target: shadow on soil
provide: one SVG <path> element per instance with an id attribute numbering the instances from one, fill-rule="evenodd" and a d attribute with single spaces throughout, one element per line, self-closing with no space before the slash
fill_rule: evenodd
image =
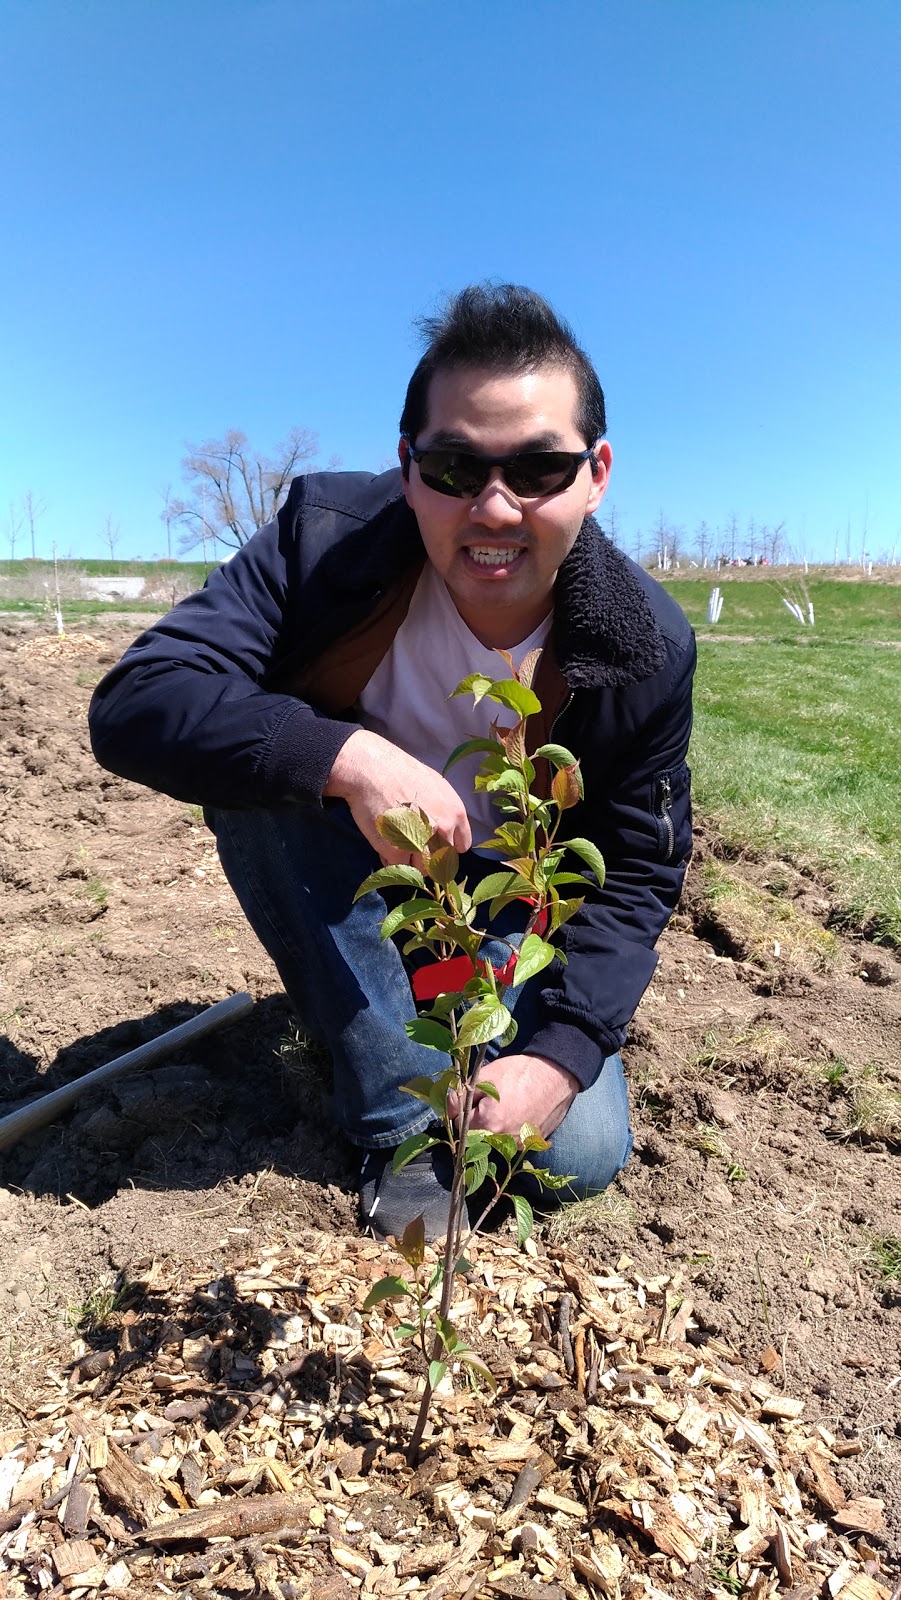
<path id="1" fill-rule="evenodd" d="M 320 1051 L 300 1037 L 286 998 L 273 995 L 258 1002 L 249 1016 L 193 1044 L 152 1068 L 138 1069 L 92 1091 L 64 1118 L 30 1135 L 0 1155 L 0 1184 L 33 1195 L 80 1201 L 93 1208 L 125 1186 L 206 1190 L 264 1167 L 326 1185 L 348 1182 L 353 1158 L 331 1120 L 329 1071 Z M 181 1002 L 85 1036 L 63 1049 L 47 1070 L 0 1037 L 0 1117 L 190 1019 L 205 1007 Z"/>

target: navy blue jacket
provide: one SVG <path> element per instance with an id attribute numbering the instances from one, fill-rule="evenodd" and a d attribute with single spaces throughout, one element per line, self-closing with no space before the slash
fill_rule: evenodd
<path id="1" fill-rule="evenodd" d="M 94 693 L 89 720 L 95 756 L 108 769 L 181 800 L 217 808 L 283 808 L 320 798 L 335 757 L 355 727 L 352 699 L 337 702 L 321 666 L 345 655 L 364 663 L 361 687 L 373 670 L 372 645 L 380 616 L 390 617 L 392 595 L 418 571 L 425 556 L 415 517 L 404 502 L 399 470 L 381 474 L 325 473 L 295 479 L 283 510 L 195 593 L 138 638 Z M 557 937 L 569 960 L 547 969 L 541 998 L 545 1018 L 529 1049 L 562 1063 L 587 1087 L 594 1081 L 605 1056 L 617 1050 L 657 962 L 653 948 L 678 899 L 691 844 L 688 747 L 695 652 L 693 634 L 681 610 L 654 579 L 612 546 L 589 517 L 558 574 L 548 663 L 564 690 L 552 735 L 580 757 L 587 797 L 565 816 L 568 834 L 590 836 L 606 859 L 607 879 Z"/>

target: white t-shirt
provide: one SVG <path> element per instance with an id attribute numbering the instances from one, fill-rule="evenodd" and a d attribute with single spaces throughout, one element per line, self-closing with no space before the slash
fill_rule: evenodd
<path id="1" fill-rule="evenodd" d="M 509 675 L 504 658 L 478 640 L 460 616 L 444 583 L 431 563 L 426 563 L 406 615 L 387 653 L 359 698 L 360 722 L 370 730 L 380 734 L 439 773 L 453 749 L 471 737 L 489 737 L 493 720 L 510 727 L 515 713 L 486 699 L 475 707 L 470 695 L 448 698 L 460 680 L 477 671 L 495 680 Z M 477 754 L 457 762 L 446 778 L 462 799 L 470 819 L 475 847 L 491 835 L 501 817 L 489 795 L 473 791 L 473 781 L 482 758 Z M 535 631 L 508 650 L 517 669 L 530 650 L 543 646 L 551 629 L 551 612 Z"/>

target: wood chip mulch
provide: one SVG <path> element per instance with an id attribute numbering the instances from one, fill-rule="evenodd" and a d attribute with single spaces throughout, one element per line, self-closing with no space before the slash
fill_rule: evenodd
<path id="1" fill-rule="evenodd" d="M 360 1310 L 372 1282 L 399 1267 L 390 1251 L 374 1242 L 309 1234 L 289 1246 L 268 1248 L 213 1281 L 154 1261 L 126 1291 L 125 1303 L 48 1378 L 47 1399 L 31 1408 L 4 1394 L 14 1425 L 0 1430 L 0 1595 L 258 1595 L 280 1600 L 354 1600 L 354 1596 L 421 1596 L 423 1600 L 577 1600 L 784 1594 L 795 1600 L 888 1600 L 892 1587 L 880 1565 L 882 1502 L 844 1494 L 834 1464 L 862 1447 L 803 1421 L 803 1403 L 780 1390 L 778 1352 L 762 1352 L 760 1376 L 743 1370 L 737 1351 L 697 1330 L 678 1280 L 642 1278 L 625 1257 L 608 1276 L 592 1275 L 568 1250 L 530 1241 L 525 1254 L 493 1238 L 472 1245 L 472 1270 L 461 1286 L 452 1319 L 498 1378 L 498 1392 L 472 1391 L 461 1372 L 445 1377 L 416 1469 L 404 1458 L 421 1388 L 422 1357 L 394 1338 L 395 1310 L 383 1305 L 365 1318 Z"/>

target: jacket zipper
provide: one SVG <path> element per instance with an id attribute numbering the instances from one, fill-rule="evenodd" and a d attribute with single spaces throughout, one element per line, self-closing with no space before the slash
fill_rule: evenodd
<path id="1" fill-rule="evenodd" d="M 666 830 L 668 843 L 664 858 L 665 862 L 669 860 L 674 853 L 675 840 L 674 825 L 670 813 L 672 805 L 672 788 L 671 781 L 668 775 L 663 775 L 660 780 L 660 816 Z"/>
<path id="2" fill-rule="evenodd" d="M 547 743 L 553 742 L 553 735 L 560 720 L 568 710 L 572 703 L 574 698 L 574 694 L 571 690 L 568 697 L 555 716 L 549 729 L 548 734 Z"/>

